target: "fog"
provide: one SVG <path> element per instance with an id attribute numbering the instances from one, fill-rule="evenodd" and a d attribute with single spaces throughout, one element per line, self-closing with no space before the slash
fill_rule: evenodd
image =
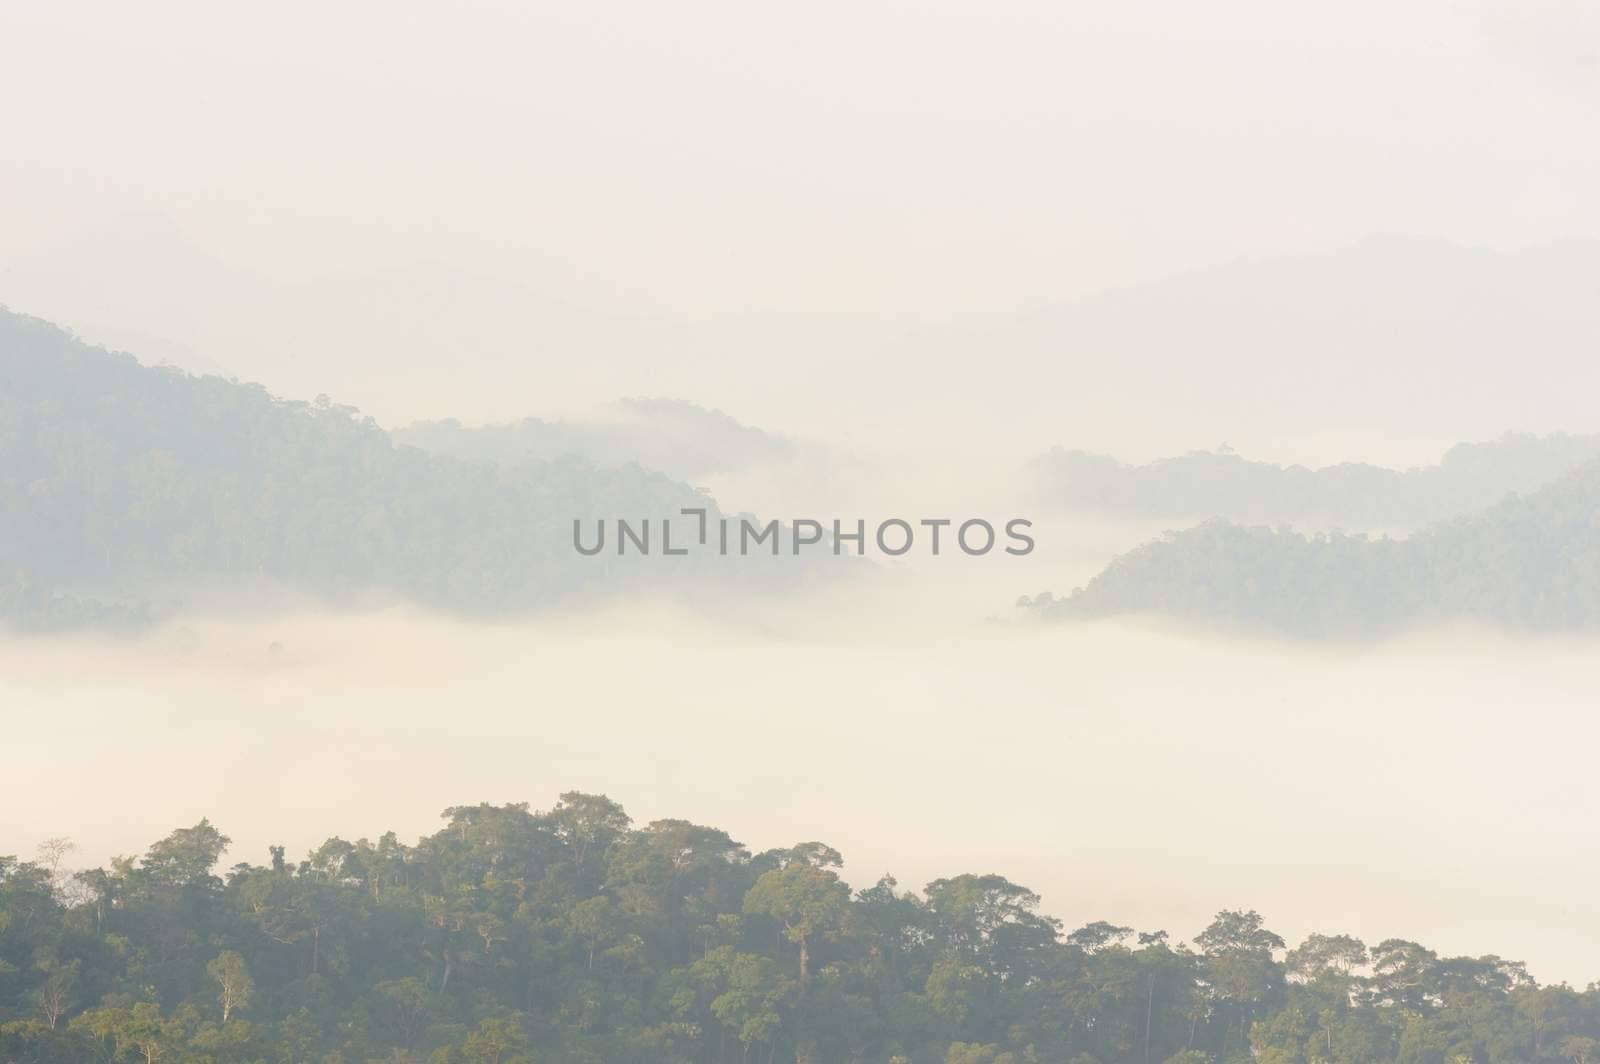
<path id="1" fill-rule="evenodd" d="M 484 1 L 437 20 L 425 10 L 354 4 L 336 16 L 300 4 L 244 33 L 205 5 L 9 4 L 0 24 L 0 89 L 19 106 L 0 163 L 0 301 L 155 360 L 230 373 L 290 396 L 332 395 L 395 428 L 422 417 L 479 421 L 561 415 L 636 394 L 696 400 L 770 431 L 1031 453 L 1057 443 L 1151 457 L 1221 442 L 1286 461 L 1423 462 L 1464 437 L 1596 428 L 1595 275 L 1600 148 L 1587 132 L 1596 103 L 1600 24 L 1581 2 L 1354 3 L 1316 12 L 1269 3 L 1011 4 L 975 19 L 959 4 L 826 7 L 782 20 L 721 2 L 657 11 L 528 7 Z M 1416 234 L 1414 246 L 1362 243 L 1373 233 Z"/>
<path id="2" fill-rule="evenodd" d="M 892 873 L 908 888 L 956 871 L 998 871 L 1043 893 L 1046 910 L 1073 925 L 1103 918 L 1190 937 L 1221 907 L 1257 907 L 1291 943 L 1310 931 L 1413 937 L 1444 953 L 1498 953 L 1526 960 L 1538 978 L 1587 984 L 1600 937 L 1600 911 L 1583 885 L 1593 871 L 1571 837 L 1571 813 L 1587 803 L 1588 751 L 1600 732 L 1587 709 L 1600 666 L 1593 641 L 1440 629 L 1378 644 L 1322 646 L 1214 635 L 1153 620 L 1046 626 L 1011 607 L 1018 593 L 1071 588 L 1164 526 L 1039 508 L 1024 468 L 989 454 L 817 446 L 793 457 L 706 479 L 723 506 L 791 519 L 1030 519 L 1037 546 L 1027 557 L 877 553 L 869 574 L 777 598 L 700 597 L 693 606 L 641 595 L 573 605 L 521 622 L 481 623 L 405 609 L 331 612 L 300 595 L 229 606 L 228 595 L 195 596 L 198 606 L 138 640 L 37 639 L 0 642 L 0 704 L 15 706 L 12 794 L 0 831 L 21 852 L 49 835 L 71 834 L 86 862 L 140 849 L 170 829 L 208 815 L 235 840 L 226 861 L 262 861 L 270 843 L 300 855 L 329 836 L 430 833 L 444 807 L 484 800 L 549 806 L 563 790 L 605 791 L 639 821 L 675 816 L 723 827 L 755 850 L 818 837 L 843 851 L 855 887 Z"/>
<path id="3" fill-rule="evenodd" d="M 1010 310 L 1251 251 L 1326 244 L 1372 232 L 1419 231 L 1474 242 L 1511 244 L 1600 233 L 1593 196 L 1600 149 L 1580 132 L 1595 102 L 1594 57 L 1600 29 L 1589 6 L 1569 0 L 1354 3 L 1316 12 L 1253 0 L 1198 6 L 1158 0 L 1126 5 L 1012 3 L 975 18 L 963 4 L 827 5 L 786 20 L 722 1 L 669 9 L 537 7 L 480 0 L 440 17 L 430 8 L 359 3 L 333 14 L 304 3 L 246 27 L 206 4 L 177 0 L 134 13 L 112 3 L 9 3 L 0 75 L 17 108 L 3 176 L 21 195 L 1 201 L 0 229 L 14 248 L 41 243 L 90 220 L 158 206 L 227 258 L 287 279 L 433 259 L 471 266 L 580 303 L 714 316 L 758 310 L 855 312 L 893 320 L 943 307 Z"/>
<path id="4" fill-rule="evenodd" d="M 723 827 L 756 850 L 819 837 L 843 850 L 857 887 L 891 871 L 907 887 L 960 871 L 998 871 L 1043 893 L 1046 908 L 1072 925 L 1100 918 L 1191 936 L 1222 906 L 1258 907 L 1291 942 L 1309 930 L 1413 937 L 1438 950 L 1522 957 L 1540 979 L 1588 982 L 1600 936 L 1600 912 L 1587 885 L 1598 868 L 1571 830 L 1572 812 L 1589 802 L 1589 754 L 1600 734 L 1590 709 L 1600 666 L 1593 644 L 1441 631 L 1378 647 L 1321 650 L 1183 634 L 1137 623 L 1039 628 L 940 611 L 893 573 L 831 601 L 689 612 L 658 602 L 566 613 L 523 624 L 479 625 L 399 610 L 351 615 L 303 612 L 247 621 L 192 616 L 136 642 L 37 640 L 0 643 L 0 702 L 11 706 L 7 796 L 0 831 L 16 850 L 61 833 L 77 839 L 84 863 L 140 849 L 170 829 L 209 816 L 235 840 L 226 861 L 263 861 L 270 842 L 299 855 L 329 835 L 427 834 L 445 806 L 487 800 L 550 805 L 566 789 L 600 790 L 622 801 L 637 821 L 679 816 Z"/>

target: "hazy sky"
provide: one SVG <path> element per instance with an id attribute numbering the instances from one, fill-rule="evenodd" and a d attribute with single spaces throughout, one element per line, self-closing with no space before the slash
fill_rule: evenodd
<path id="1" fill-rule="evenodd" d="M 430 259 L 471 266 L 589 306 L 687 316 L 786 311 L 906 318 L 1023 306 L 1245 252 L 1311 247 L 1391 229 L 1499 245 L 1600 233 L 1600 139 L 1592 134 L 1600 87 L 1600 11 L 1583 0 L 1420 0 L 1318 4 L 1261 0 L 1107 3 L 825 3 L 785 9 L 740 3 L 596 4 L 288 2 L 254 14 L 202 1 L 146 4 L 11 0 L 0 11 L 0 96 L 9 102 L 0 154 L 0 248 L 22 248 L 133 210 L 168 214 L 211 253 L 287 278 Z"/>

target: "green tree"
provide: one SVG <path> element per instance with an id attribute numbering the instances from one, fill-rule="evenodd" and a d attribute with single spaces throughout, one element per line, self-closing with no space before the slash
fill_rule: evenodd
<path id="1" fill-rule="evenodd" d="M 248 1006 L 254 992 L 254 983 L 248 971 L 243 956 L 235 951 L 229 950 L 220 954 L 207 964 L 207 973 L 218 986 L 218 999 L 222 1012 L 222 1022 L 226 1024 L 234 1012 Z"/>

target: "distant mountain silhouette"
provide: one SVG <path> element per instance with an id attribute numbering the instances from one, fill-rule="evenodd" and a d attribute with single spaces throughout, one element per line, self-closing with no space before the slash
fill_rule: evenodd
<path id="1" fill-rule="evenodd" d="M 634 462 L 687 481 L 789 456 L 793 448 L 787 440 L 737 422 L 724 413 L 681 400 L 631 399 L 612 404 L 602 415 L 583 420 L 546 420 L 531 417 L 516 422 L 468 428 L 455 420 L 419 422 L 394 432 L 395 440 L 430 452 L 512 464 L 530 460 L 545 460 L 575 455 L 606 467 Z"/>
<path id="2" fill-rule="evenodd" d="M 1503 252 L 1421 237 L 1378 236 L 1323 251 L 1244 259 L 1004 316 L 951 318 L 939 307 L 896 337 L 880 324 L 841 318 L 749 314 L 711 321 L 667 321 L 580 307 L 522 285 L 432 262 L 289 282 L 215 259 L 164 218 L 127 218 L 0 261 L 0 301 L 64 323 L 87 337 L 193 370 L 225 369 L 283 394 L 330 394 L 395 424 L 447 415 L 501 423 L 530 413 L 564 418 L 628 395 L 672 395 L 785 425 L 831 418 L 828 427 L 914 424 L 924 432 L 1004 435 L 1008 442 L 1073 436 L 1127 452 L 1149 453 L 1227 437 L 1247 450 L 1309 438 L 1320 444 L 1301 453 L 1346 454 L 1353 442 L 1404 438 L 1433 448 L 1506 430 L 1600 432 L 1600 241 L 1568 241 Z"/>
<path id="3" fill-rule="evenodd" d="M 1252 461 L 1230 451 L 1200 451 L 1136 466 L 1086 451 L 1055 449 L 1034 461 L 1036 483 L 1043 502 L 1068 509 L 1155 518 L 1226 518 L 1247 522 L 1289 522 L 1349 530 L 1404 530 L 1485 508 L 1509 492 L 1534 490 L 1600 454 L 1600 435 L 1506 435 L 1494 441 L 1455 445 L 1436 466 L 1396 470 L 1358 462 L 1314 469 Z"/>
<path id="4" fill-rule="evenodd" d="M 1600 459 L 1595 459 L 1532 494 L 1512 496 L 1477 514 L 1434 526 L 1405 539 L 1326 534 L 1309 536 L 1283 528 L 1247 527 L 1216 520 L 1168 536 L 1120 556 L 1084 587 L 1061 599 L 1047 593 L 1021 603 L 1051 618 L 1092 617 L 1142 613 L 1300 636 L 1375 636 L 1423 623 L 1471 620 L 1530 630 L 1578 630 L 1600 628 Z"/>
<path id="5" fill-rule="evenodd" d="M 280 400 L 259 386 L 141 365 L 133 357 L 90 346 L 45 321 L 0 310 L 0 619 L 26 628 L 137 620 L 146 597 L 169 598 L 194 588 L 262 580 L 327 599 L 376 595 L 476 613 L 534 609 L 583 590 L 661 584 L 718 588 L 749 581 L 793 580 L 809 567 L 734 557 L 581 557 L 572 547 L 572 522 L 674 516 L 681 507 L 717 507 L 705 494 L 636 465 L 601 467 L 580 458 L 534 459 L 507 465 L 435 455 L 397 444 L 373 421 L 322 397 L 311 403 Z"/>
<path id="6" fill-rule="evenodd" d="M 277 394 L 328 394 L 344 402 L 356 401 L 382 417 L 425 409 L 493 411 L 504 418 L 560 401 L 598 403 L 629 392 L 665 390 L 662 370 L 683 339 L 666 326 L 580 308 L 513 283 L 426 261 L 367 272 L 328 272 L 310 280 L 290 282 L 220 260 L 196 245 L 172 221 L 158 215 L 126 217 L 0 262 L 0 302 L 64 323 L 92 342 L 129 347 L 150 363 L 166 362 L 194 372 L 224 372 L 264 383 Z"/>
<path id="7" fill-rule="evenodd" d="M 1556 424 L 1581 432 L 1600 432 L 1600 241 L 1573 241 L 1504 252 L 1412 237 L 1376 237 L 1328 251 L 1233 262 L 977 325 L 918 329 L 861 374 L 852 392 L 875 397 L 900 386 L 906 394 L 942 396 L 954 413 L 1006 417 L 1040 432 L 1094 439 L 1103 446 L 1145 453 L 1183 440 L 1229 438 L 1250 449 L 1326 440 L 1319 454 L 1386 439 L 1427 440 L 1429 447 L 1509 430 L 1541 432 Z"/>

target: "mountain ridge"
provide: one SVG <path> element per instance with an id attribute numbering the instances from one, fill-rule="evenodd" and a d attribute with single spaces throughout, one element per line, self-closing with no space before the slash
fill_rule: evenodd
<path id="1" fill-rule="evenodd" d="M 1423 624 L 1468 621 L 1534 631 L 1595 630 L 1600 624 L 1600 464 L 1597 457 L 1528 495 L 1514 494 L 1481 511 L 1431 526 L 1405 539 L 1331 533 L 1308 535 L 1286 528 L 1247 527 L 1217 519 L 1173 533 L 1121 555 L 1086 584 L 1061 599 L 1050 593 L 1021 599 L 1018 604 L 1048 618 L 1088 618 L 1140 613 L 1300 637 L 1378 637 Z"/>
<path id="2" fill-rule="evenodd" d="M 92 347 L 44 320 L 0 310 L 0 578 L 9 579 L 0 600 L 11 603 L 13 622 L 114 610 L 97 599 L 132 600 L 170 581 L 265 577 L 336 599 L 373 592 L 467 613 L 517 612 L 612 586 L 691 586 L 698 577 L 713 589 L 746 580 L 786 580 L 812 569 L 798 560 L 783 573 L 755 558 L 686 557 L 668 567 L 647 556 L 581 558 L 572 545 L 572 521 L 675 515 L 686 506 L 722 513 L 703 492 L 636 465 L 601 467 L 571 456 L 507 466 L 428 454 L 396 443 L 373 419 L 321 396 L 313 402 L 278 399 L 262 386 L 143 365 L 130 355 Z"/>

